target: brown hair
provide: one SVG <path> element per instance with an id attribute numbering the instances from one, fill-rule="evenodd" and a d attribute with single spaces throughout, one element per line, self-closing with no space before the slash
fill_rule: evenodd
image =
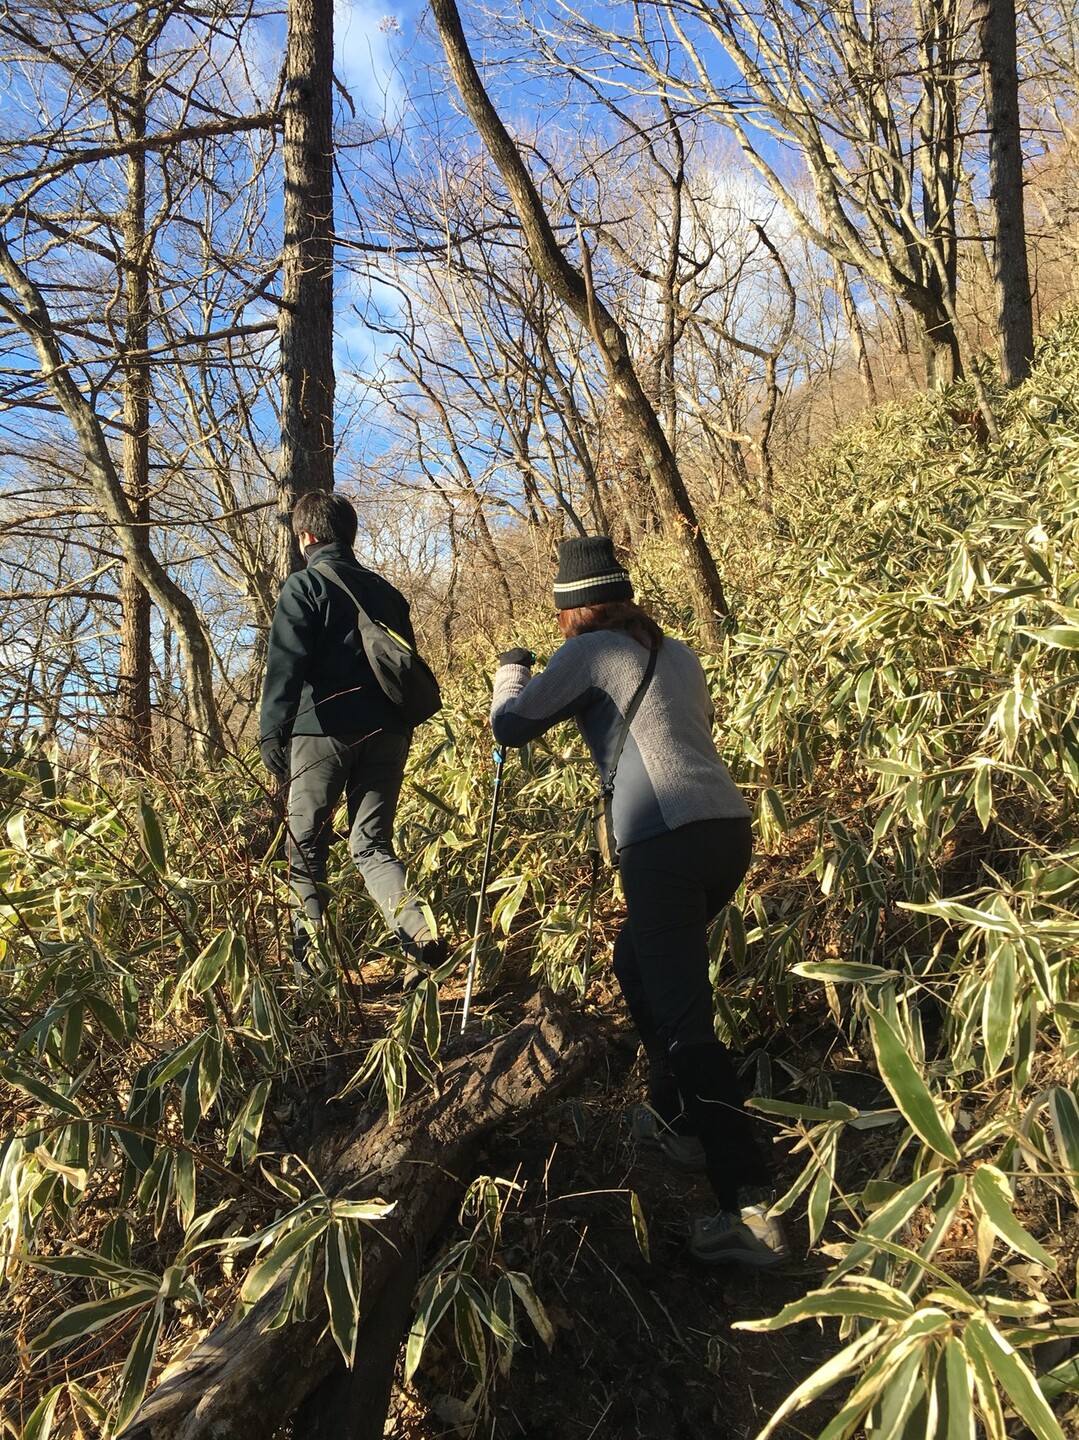
<path id="1" fill-rule="evenodd" d="M 615 600 L 558 611 L 558 621 L 563 637 L 567 639 L 599 630 L 623 630 L 642 647 L 650 651 L 658 649 L 663 639 L 663 632 L 653 618 L 637 602 L 630 600 Z"/>

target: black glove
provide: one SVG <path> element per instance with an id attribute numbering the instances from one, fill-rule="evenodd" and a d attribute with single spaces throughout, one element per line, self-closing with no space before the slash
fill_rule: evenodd
<path id="1" fill-rule="evenodd" d="M 284 779 L 288 773 L 288 746 L 277 736 L 271 736 L 260 741 L 259 750 L 263 765 L 274 776 L 278 779 Z"/>
<path id="2" fill-rule="evenodd" d="M 534 665 L 536 658 L 535 654 L 529 650 L 518 647 L 499 654 L 497 658 L 499 665 L 520 665 L 530 668 Z"/>

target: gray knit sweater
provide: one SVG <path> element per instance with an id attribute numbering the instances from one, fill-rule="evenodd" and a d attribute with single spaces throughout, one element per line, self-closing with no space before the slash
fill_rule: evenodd
<path id="1" fill-rule="evenodd" d="M 700 661 L 682 642 L 665 636 L 658 654 L 654 675 L 631 724 L 617 770 L 613 808 L 614 827 L 619 849 L 699 820 L 749 817 L 749 808 L 716 751 L 712 736 L 713 709 Z M 625 714 L 644 673 L 648 653 L 624 631 L 598 631 L 568 640 L 556 651 L 545 668 L 533 677 L 524 665 L 501 665 L 495 679 L 490 723 L 497 741 L 504 746 L 520 746 L 563 720 L 575 717 L 602 777 L 606 778 Z"/>

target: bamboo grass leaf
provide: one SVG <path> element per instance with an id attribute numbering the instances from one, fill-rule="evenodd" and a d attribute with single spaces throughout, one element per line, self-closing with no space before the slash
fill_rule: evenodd
<path id="1" fill-rule="evenodd" d="M 155 1283 L 153 1288 L 141 1285 L 126 1290 L 117 1295 L 77 1305 L 65 1311 L 51 1322 L 44 1330 L 30 1340 L 29 1349 L 35 1352 L 46 1351 L 88 1335 L 118 1317 L 154 1301 L 159 1287 Z"/>
<path id="2" fill-rule="evenodd" d="M 989 1373 L 1002 1387 L 1011 1401 L 1017 1415 L 1038 1440 L 1067 1440 L 1033 1375 L 1022 1359 L 986 1317 L 972 1316 L 965 1331 L 968 1350 L 980 1356 Z"/>
<path id="3" fill-rule="evenodd" d="M 113 1434 L 122 1432 L 142 1401 L 148 1384 L 161 1335 L 164 1317 L 164 1303 L 158 1302 L 150 1309 L 126 1358 L 119 1381 L 117 1405 L 112 1424 Z"/>
<path id="4" fill-rule="evenodd" d="M 947 1338 L 939 1359 L 934 1382 L 937 1399 L 937 1423 L 933 1440 L 975 1440 L 975 1416 L 973 1400 L 974 1374 L 966 1351 L 961 1341 L 954 1335 Z"/>
<path id="5" fill-rule="evenodd" d="M 52 1387 L 35 1407 L 28 1418 L 22 1433 L 21 1440 L 49 1440 L 52 1430 L 58 1400 L 65 1388 L 64 1382 L 60 1382 Z"/>
<path id="6" fill-rule="evenodd" d="M 138 815 L 138 829 L 142 846 L 155 871 L 163 877 L 167 872 L 167 858 L 163 832 L 157 814 L 147 799 L 140 798 Z"/>
<path id="7" fill-rule="evenodd" d="M 887 1020 L 882 1012 L 867 1003 L 866 1008 L 870 1021 L 873 1044 L 881 1075 L 900 1110 L 917 1135 L 941 1157 L 955 1165 L 959 1160 L 959 1151 L 918 1068 L 911 1056 L 910 1047 Z"/>
<path id="8" fill-rule="evenodd" d="M 351 1366 L 354 1362 L 360 1324 L 360 1302 L 362 1282 L 362 1242 L 358 1222 L 333 1220 L 327 1230 L 324 1254 L 324 1288 L 328 1309 L 331 1334 L 346 1365 Z"/>
<path id="9" fill-rule="evenodd" d="M 285 1234 L 267 1255 L 254 1265 L 246 1278 L 241 1291 L 241 1302 L 244 1308 L 249 1308 L 258 1302 L 274 1283 L 307 1247 L 312 1246 L 329 1224 L 328 1215 L 321 1214 L 297 1225 Z"/>
<path id="10" fill-rule="evenodd" d="M 1062 1087 L 1054 1087 L 1049 1093 L 1049 1106 L 1054 1141 L 1061 1161 L 1063 1172 L 1075 1196 L 1079 1200 L 1079 1101 L 1073 1091 Z"/>
<path id="11" fill-rule="evenodd" d="M 529 1276 L 522 1272 L 508 1271 L 506 1277 L 529 1317 L 530 1321 L 548 1349 L 552 1347 L 556 1338 L 556 1333 L 547 1311 L 535 1291 Z"/>
<path id="12" fill-rule="evenodd" d="M 1014 1213 L 1012 1192 L 1005 1175 L 989 1162 L 978 1167 L 973 1176 L 970 1191 L 991 1229 L 1013 1249 L 1050 1269 L 1056 1269 L 1056 1260 L 1017 1220 Z"/>
<path id="13" fill-rule="evenodd" d="M 1016 1004 L 1017 970 L 1015 946 L 1006 941 L 996 947 L 992 972 L 983 1000 L 983 1032 L 985 1040 L 987 1075 L 996 1075 L 1013 1045 L 1018 1011 Z"/>
<path id="14" fill-rule="evenodd" d="M 647 1223 L 639 1197 L 636 1191 L 630 1191 L 630 1198 L 631 1216 L 634 1234 L 639 1250 L 646 1263 L 650 1263 L 649 1233 Z"/>

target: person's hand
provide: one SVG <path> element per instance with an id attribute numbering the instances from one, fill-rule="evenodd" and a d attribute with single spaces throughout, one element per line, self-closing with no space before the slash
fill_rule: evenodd
<path id="1" fill-rule="evenodd" d="M 288 775 L 288 759 L 287 746 L 277 735 L 260 741 L 259 750 L 263 765 L 277 779 L 282 780 Z"/>
<path id="2" fill-rule="evenodd" d="M 520 665 L 530 669 L 535 663 L 536 657 L 533 651 L 518 647 L 502 653 L 497 656 L 499 665 Z"/>

